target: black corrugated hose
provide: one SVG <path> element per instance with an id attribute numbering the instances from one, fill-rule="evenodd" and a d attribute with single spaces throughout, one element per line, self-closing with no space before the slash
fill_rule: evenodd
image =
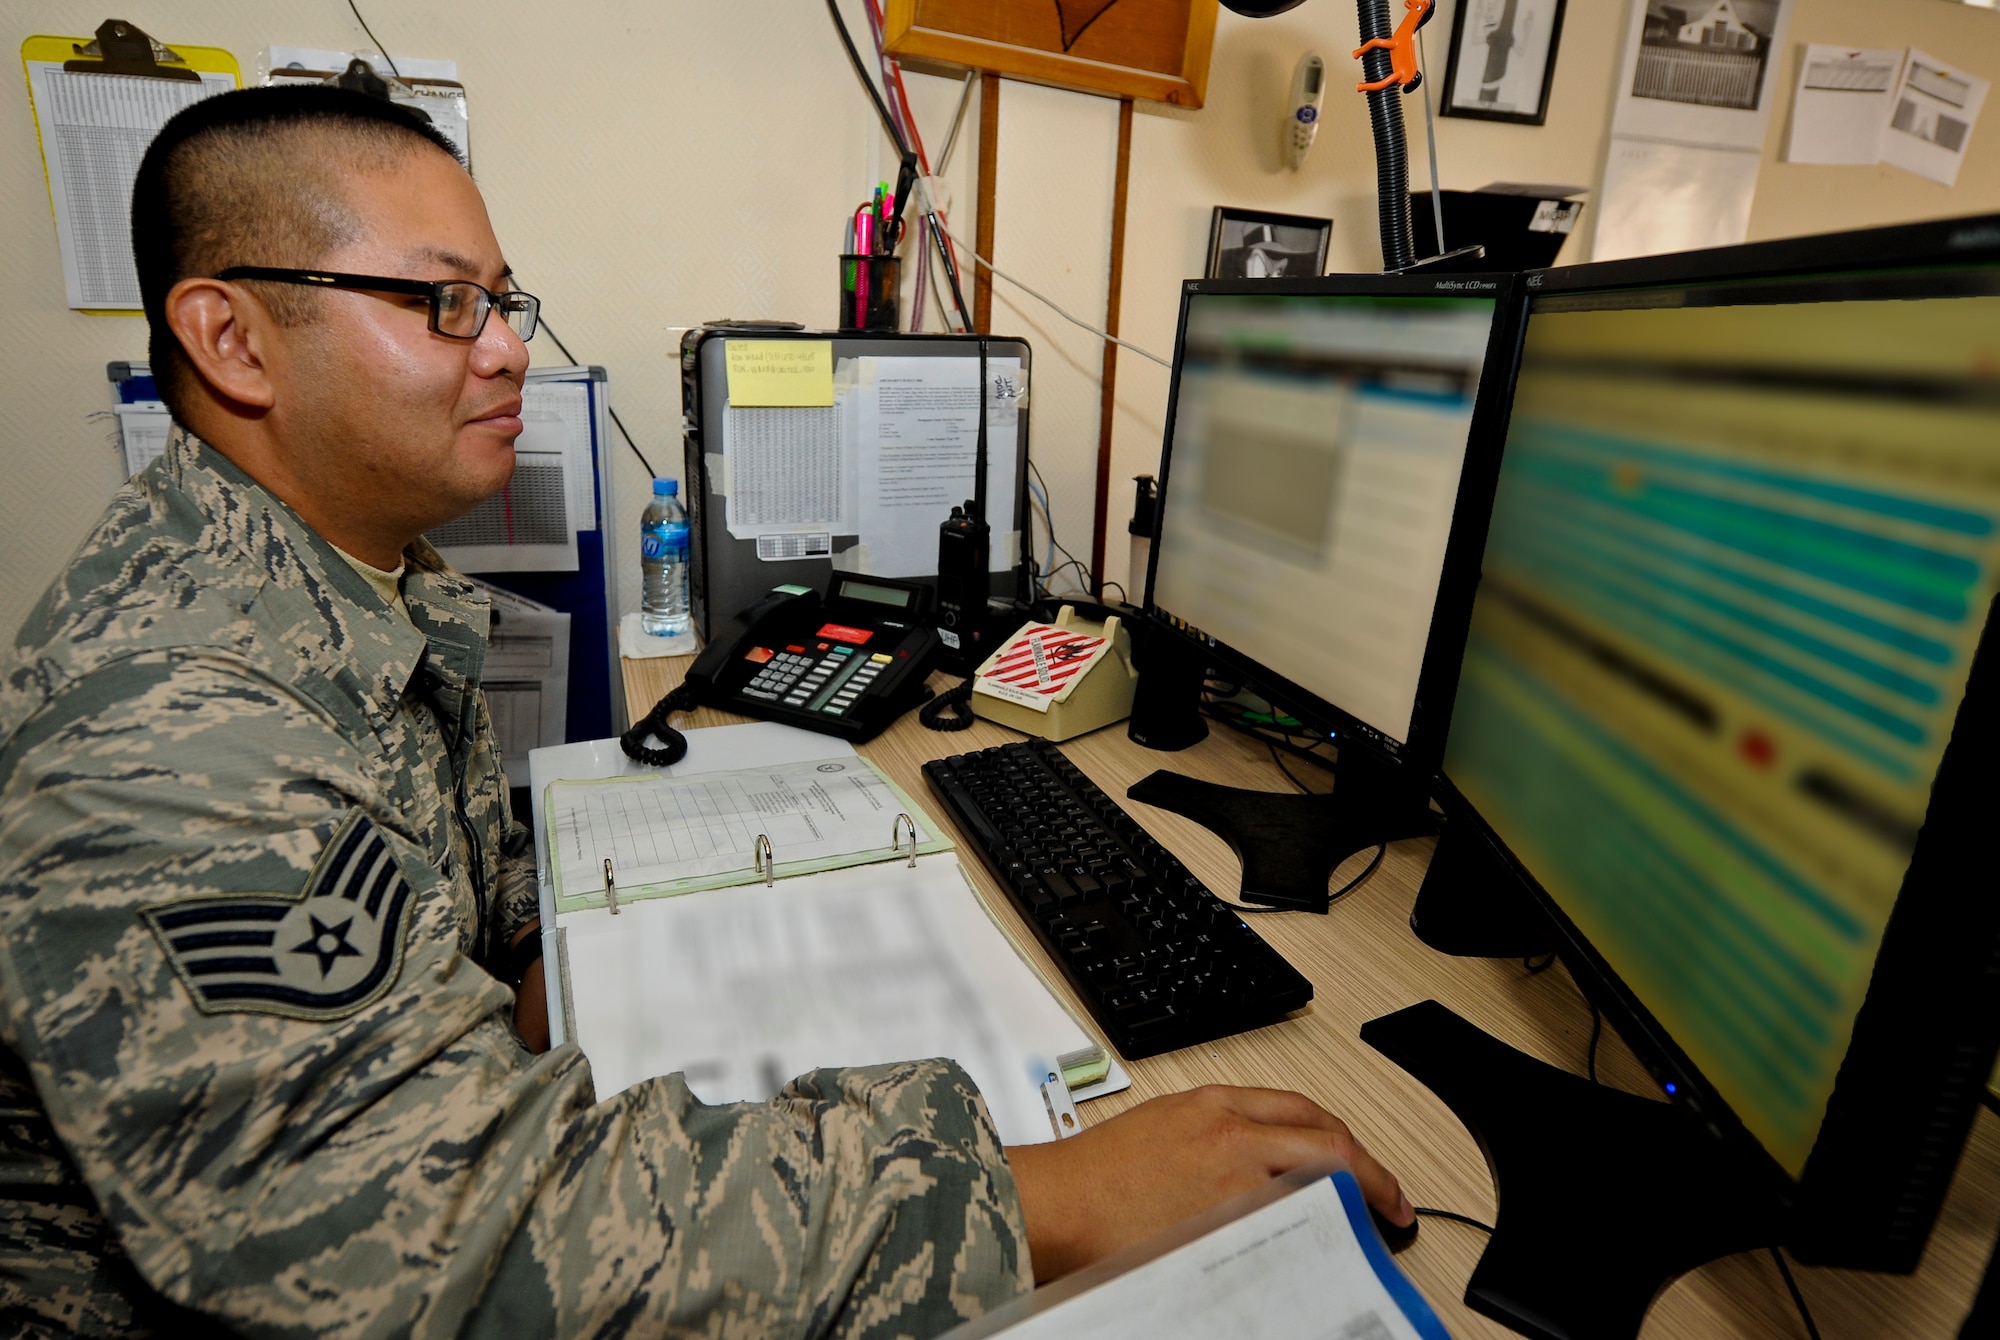
<path id="1" fill-rule="evenodd" d="M 1415 263 L 1408 185 L 1408 154 L 1401 103 L 1403 90 L 1395 84 L 1366 93 L 1376 153 L 1378 181 L 1378 209 L 1384 272 L 1404 270 Z M 1394 31 L 1389 0 L 1358 0 L 1360 33 L 1363 41 L 1392 38 Z M 1386 47 L 1367 50 L 1362 57 L 1364 80 L 1370 83 L 1387 78 L 1392 72 L 1392 58 Z"/>

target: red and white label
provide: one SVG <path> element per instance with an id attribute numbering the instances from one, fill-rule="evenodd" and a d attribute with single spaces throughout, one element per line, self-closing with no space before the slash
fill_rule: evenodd
<path id="1" fill-rule="evenodd" d="M 828 622 L 816 633 L 817 637 L 850 644 L 859 645 L 867 643 L 873 637 L 873 631 Z"/>
<path id="2" fill-rule="evenodd" d="M 1008 642 L 982 670 L 975 691 L 1045 712 L 1052 703 L 1064 701 L 1083 675 L 1108 650 L 1106 639 L 1050 625 L 1029 625 Z"/>

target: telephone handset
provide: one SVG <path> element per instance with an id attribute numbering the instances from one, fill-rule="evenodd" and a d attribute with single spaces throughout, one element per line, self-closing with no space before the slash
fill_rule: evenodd
<path id="1" fill-rule="evenodd" d="M 927 681 L 943 645 L 928 620 L 931 592 L 924 584 L 835 573 L 825 596 L 807 586 L 781 585 L 724 624 L 693 663 L 681 684 L 620 739 L 624 751 L 635 760 L 665 767 L 685 756 L 686 740 L 668 724 L 673 713 L 708 704 L 857 742 L 872 738 L 895 719 L 931 696 Z M 643 742 L 650 733 L 666 746 L 652 749 Z"/>

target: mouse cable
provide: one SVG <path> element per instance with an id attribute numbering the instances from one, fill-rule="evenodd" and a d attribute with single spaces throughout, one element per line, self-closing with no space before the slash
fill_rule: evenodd
<path id="1" fill-rule="evenodd" d="M 1416 1215 L 1445 1219 L 1464 1224 L 1491 1235 L 1496 1231 L 1492 1226 L 1473 1218 L 1453 1211 L 1423 1206 L 1415 1206 Z"/>
<path id="2" fill-rule="evenodd" d="M 1293 774 L 1283 761 L 1275 742 L 1267 738 L 1265 742 L 1273 763 L 1289 782 L 1303 794 L 1315 794 L 1298 777 Z"/>
<path id="3" fill-rule="evenodd" d="M 1795 1303 L 1809 1340 L 1822 1340 L 1801 1291 L 1779 1247 L 1773 1243 L 1768 1249 Z"/>
<path id="4" fill-rule="evenodd" d="M 1386 843 L 1377 844 L 1375 853 L 1366 867 L 1356 876 L 1328 897 L 1329 904 L 1344 897 L 1372 875 L 1381 864 L 1386 854 Z M 1268 906 L 1253 906 L 1235 902 L 1217 895 L 1213 895 L 1226 906 L 1240 913 L 1271 913 L 1309 910 L 1302 907 Z"/>

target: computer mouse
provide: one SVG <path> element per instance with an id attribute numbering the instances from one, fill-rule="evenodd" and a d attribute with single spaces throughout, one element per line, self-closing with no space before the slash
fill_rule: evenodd
<path id="1" fill-rule="evenodd" d="M 1418 1235 L 1420 1219 L 1414 1218 L 1408 1226 L 1397 1226 L 1371 1207 L 1370 1211 L 1375 1227 L 1392 1254 L 1399 1253 L 1413 1243 Z"/>

